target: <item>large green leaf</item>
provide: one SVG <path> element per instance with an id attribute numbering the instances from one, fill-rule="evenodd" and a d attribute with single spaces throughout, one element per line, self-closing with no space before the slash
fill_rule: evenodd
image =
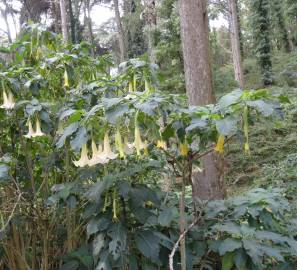
<path id="1" fill-rule="evenodd" d="M 234 262 L 234 253 L 230 252 L 229 252 L 225 254 L 222 259 L 222 270 L 231 270 L 233 266 Z"/>
<path id="2" fill-rule="evenodd" d="M 136 245 L 140 252 L 146 257 L 154 262 L 157 262 L 158 260 L 160 248 L 159 244 L 160 240 L 152 231 L 146 230 L 140 230 L 136 232 L 134 237 Z"/>
<path id="3" fill-rule="evenodd" d="M 231 116 L 229 117 L 228 117 L 218 120 L 215 121 L 216 125 L 216 127 L 219 133 L 225 136 L 229 136 L 235 134 L 237 131 L 237 124 L 238 120 L 235 117 Z"/>
<path id="4" fill-rule="evenodd" d="M 114 223 L 108 231 L 108 235 L 112 238 L 112 240 L 109 244 L 109 251 L 115 261 L 119 259 L 122 254 L 126 249 L 126 240 L 127 236 L 126 234 L 126 230 L 119 221 L 118 223 Z"/>
<path id="5" fill-rule="evenodd" d="M 229 252 L 232 252 L 242 247 L 242 242 L 239 240 L 229 238 L 227 239 L 222 241 L 219 247 L 219 253 L 221 256 Z"/>
<path id="6" fill-rule="evenodd" d="M 10 169 L 8 165 L 6 164 L 0 164 L 0 182 L 3 181 L 5 181 L 9 179 L 9 169 Z"/>
<path id="7" fill-rule="evenodd" d="M 218 103 L 221 109 L 223 109 L 223 110 L 227 108 L 231 105 L 238 103 L 243 93 L 243 91 L 239 89 L 237 89 L 222 97 L 221 98 Z"/>
<path id="8" fill-rule="evenodd" d="M 59 148 L 63 147 L 67 138 L 68 137 L 72 135 L 78 128 L 79 127 L 79 123 L 78 122 L 74 122 L 76 123 L 73 123 L 66 127 L 64 131 L 62 136 L 59 139 L 56 144 L 58 148 Z"/>

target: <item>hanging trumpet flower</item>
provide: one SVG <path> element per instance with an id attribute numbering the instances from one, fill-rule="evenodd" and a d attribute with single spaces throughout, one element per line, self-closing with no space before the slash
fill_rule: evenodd
<path id="1" fill-rule="evenodd" d="M 226 137 L 220 134 L 216 145 L 214 149 L 217 152 L 221 154 L 223 154 L 224 150 L 225 138 Z"/>
<path id="2" fill-rule="evenodd" d="M 132 143 L 131 145 L 128 141 L 128 137 L 126 135 L 124 138 L 124 151 L 126 155 L 129 155 L 133 153 L 134 144 Z"/>
<path id="3" fill-rule="evenodd" d="M 81 152 L 81 156 L 79 160 L 77 161 L 74 160 L 73 162 L 76 167 L 84 167 L 88 165 L 89 163 L 88 153 L 87 146 L 85 143 L 82 147 Z"/>
<path id="4" fill-rule="evenodd" d="M 134 73 L 133 80 L 133 90 L 136 91 L 137 89 L 137 77 L 136 73 Z"/>
<path id="5" fill-rule="evenodd" d="M 112 152 L 110 145 L 109 137 L 108 132 L 108 131 L 105 132 L 104 141 L 104 147 L 102 155 L 106 157 L 108 159 L 116 159 L 118 155 Z"/>
<path id="6" fill-rule="evenodd" d="M 28 128 L 29 128 L 28 132 L 25 136 L 26 138 L 30 138 L 34 137 L 35 133 L 34 129 L 33 128 L 31 120 L 29 120 L 28 123 Z"/>
<path id="7" fill-rule="evenodd" d="M 166 150 L 167 148 L 166 142 L 163 140 L 158 140 L 157 143 L 157 148 L 161 149 Z"/>
<path id="8" fill-rule="evenodd" d="M 249 140 L 249 134 L 248 127 L 249 129 L 248 120 L 248 107 L 246 106 L 244 107 L 243 118 L 244 131 L 245 139 L 244 150 L 247 155 L 248 155 L 252 154 L 250 153 Z"/>
<path id="9" fill-rule="evenodd" d="M 114 222 L 118 222 L 118 211 L 117 207 L 118 209 L 117 200 L 117 193 L 115 188 L 113 191 L 113 220 Z"/>
<path id="10" fill-rule="evenodd" d="M 119 153 L 120 157 L 121 158 L 125 158 L 125 154 L 124 147 L 122 140 L 122 139 L 119 129 L 117 129 L 115 136 L 115 144 Z"/>
<path id="11" fill-rule="evenodd" d="M 179 148 L 181 156 L 187 156 L 189 152 L 189 147 L 187 142 L 186 140 L 182 143 L 180 143 Z"/>
<path id="12" fill-rule="evenodd" d="M 140 156 L 141 154 L 141 150 L 146 150 L 147 147 L 147 143 L 143 142 L 141 138 L 141 135 L 139 127 L 137 121 L 135 121 L 135 136 L 134 145 L 136 149 L 137 155 Z M 137 120 L 137 115 L 136 118 Z"/>
<path id="13" fill-rule="evenodd" d="M 130 81 L 128 86 L 128 90 L 129 92 L 133 92 L 133 83 L 134 82 Z"/>
<path id="14" fill-rule="evenodd" d="M 37 117 L 36 126 L 36 131 L 34 135 L 32 136 L 35 137 L 43 136 L 46 135 L 42 132 L 41 127 L 40 121 Z"/>
<path id="15" fill-rule="evenodd" d="M 8 95 L 7 93 L 4 89 L 3 91 L 3 103 L 0 107 L 1 108 L 8 110 L 13 109 L 15 105 L 15 103 L 13 95 L 9 90 Z"/>
<path id="16" fill-rule="evenodd" d="M 69 87 L 69 79 L 68 74 L 66 69 L 65 67 L 64 76 L 64 87 Z"/>
<path id="17" fill-rule="evenodd" d="M 92 157 L 89 161 L 89 166 L 93 166 L 99 164 L 104 164 L 108 163 L 109 160 L 108 159 L 106 156 L 104 156 L 101 145 L 98 146 L 98 149 L 94 140 L 92 140 Z"/>

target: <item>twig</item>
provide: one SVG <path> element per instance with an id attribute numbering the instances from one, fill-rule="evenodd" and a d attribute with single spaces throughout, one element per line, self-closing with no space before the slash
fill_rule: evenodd
<path id="1" fill-rule="evenodd" d="M 17 200 L 12 210 L 12 211 L 9 216 L 8 219 L 4 225 L 0 230 L 1 233 L 5 232 L 5 231 L 9 224 L 11 220 L 12 219 L 17 206 L 18 205 L 20 200 L 22 196 L 22 193 L 19 193 Z"/>
<path id="2" fill-rule="evenodd" d="M 188 232 L 199 222 L 202 216 L 202 212 L 204 211 L 200 211 L 199 216 L 195 218 L 195 219 L 189 226 L 182 234 L 181 233 L 178 240 L 175 244 L 169 256 L 169 268 L 170 270 L 174 270 L 173 265 L 173 259 L 177 249 L 180 243 L 185 237 Z"/>

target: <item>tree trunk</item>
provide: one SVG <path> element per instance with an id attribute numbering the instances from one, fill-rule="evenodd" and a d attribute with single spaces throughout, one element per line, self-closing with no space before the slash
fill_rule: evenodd
<path id="1" fill-rule="evenodd" d="M 3 1 L 5 6 L 5 9 L 1 9 L 1 13 L 6 25 L 6 30 L 8 31 L 6 31 L 9 43 L 12 43 L 12 39 L 10 27 L 8 20 L 8 17 L 7 16 L 9 11 L 9 7 L 6 1 L 7 0 Z"/>
<path id="2" fill-rule="evenodd" d="M 216 102 L 213 90 L 212 77 L 210 62 L 209 43 L 209 30 L 207 10 L 206 0 L 180 0 L 181 33 L 184 61 L 184 65 L 186 84 L 186 89 L 189 102 L 190 105 L 202 105 Z M 204 170 L 200 173 L 195 173 L 192 180 L 193 197 L 194 201 L 197 199 L 222 199 L 224 196 L 223 179 L 219 165 L 220 165 L 220 157 L 213 153 L 204 157 L 202 161 Z"/>
<path id="3" fill-rule="evenodd" d="M 88 34 L 88 38 L 91 45 L 91 51 L 93 56 L 95 56 L 94 39 L 92 24 L 91 16 L 91 12 L 90 1 L 88 0 L 85 1 L 84 10 L 84 21 L 85 25 L 87 28 Z"/>
<path id="4" fill-rule="evenodd" d="M 67 43 L 69 41 L 68 26 L 67 13 L 66 4 L 65 0 L 60 0 L 61 19 L 61 25 L 62 35 L 64 43 Z"/>
<path id="5" fill-rule="evenodd" d="M 244 76 L 243 72 L 241 55 L 240 42 L 239 24 L 238 21 L 237 6 L 236 1 L 238 0 L 228 0 L 229 12 L 229 17 L 230 31 L 231 39 L 232 53 L 234 69 L 235 79 L 238 83 L 241 89 L 244 89 Z"/>
<path id="6" fill-rule="evenodd" d="M 120 14 L 118 0 L 113 0 L 115 13 L 115 17 L 117 28 L 118 34 L 118 38 L 120 53 L 120 62 L 122 62 L 125 60 L 126 56 L 125 46 L 124 39 L 124 33 L 122 24 Z"/>
<path id="7" fill-rule="evenodd" d="M 148 48 L 148 52 L 151 64 L 152 63 L 156 63 L 156 56 L 154 50 L 154 45 L 153 30 L 156 25 L 157 22 L 156 17 L 156 13 L 155 0 L 146 0 L 146 9 L 145 7 L 146 12 L 145 13 L 147 29 Z"/>
<path id="8" fill-rule="evenodd" d="M 68 0 L 69 14 L 70 25 L 71 33 L 71 40 L 74 45 L 76 42 L 75 25 L 75 20 L 73 12 L 72 4 L 72 0 Z"/>

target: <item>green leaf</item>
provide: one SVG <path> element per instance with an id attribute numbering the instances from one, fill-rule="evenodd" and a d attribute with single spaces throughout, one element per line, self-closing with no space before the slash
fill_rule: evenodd
<path id="1" fill-rule="evenodd" d="M 235 117 L 231 116 L 229 117 L 228 117 L 218 120 L 215 121 L 217 130 L 219 133 L 225 136 L 230 136 L 236 133 L 237 131 L 237 124 L 238 120 Z"/>
<path id="2" fill-rule="evenodd" d="M 277 104 L 270 102 L 269 103 L 262 100 L 256 100 L 254 101 L 249 101 L 247 102 L 248 106 L 255 108 L 258 111 L 266 117 L 267 117 L 273 114 Z M 278 105 L 277 107 L 279 107 Z"/>
<path id="3" fill-rule="evenodd" d="M 108 234 L 112 239 L 112 240 L 109 244 L 109 251 L 115 261 L 118 260 L 121 255 L 126 249 L 126 237 L 127 237 L 125 228 L 118 222 L 119 223 L 114 223 L 110 229 L 109 228 Z"/>
<path id="4" fill-rule="evenodd" d="M 99 234 L 94 238 L 93 243 L 93 256 L 95 257 L 99 256 L 100 252 L 101 252 L 105 245 L 105 240 L 104 235 L 105 234 L 101 233 Z"/>
<path id="5" fill-rule="evenodd" d="M 221 98 L 218 103 L 221 109 L 225 109 L 229 107 L 231 105 L 238 103 L 243 93 L 243 91 L 239 89 L 237 89 L 222 97 Z"/>
<path id="6" fill-rule="evenodd" d="M 61 270 L 75 270 L 79 269 L 79 262 L 76 260 L 72 260 L 68 262 L 63 265 L 60 269 Z"/>
<path id="7" fill-rule="evenodd" d="M 204 129 L 206 128 L 207 124 L 206 120 L 199 118 L 196 118 L 192 119 L 190 126 L 189 125 L 186 129 L 186 132 L 188 132 L 199 129 L 199 130 Z"/>
<path id="8" fill-rule="evenodd" d="M 247 256 L 245 251 L 243 250 L 245 249 L 240 248 L 235 251 L 234 261 L 235 265 L 238 269 L 245 269 L 246 264 L 247 260 Z"/>
<path id="9" fill-rule="evenodd" d="M 0 164 L 0 181 L 5 181 L 9 179 L 9 169 L 10 169 L 8 165 L 4 164 Z"/>
<path id="10" fill-rule="evenodd" d="M 154 233 L 148 230 L 140 230 L 142 231 L 137 231 L 135 234 L 135 242 L 137 247 L 142 254 L 146 257 L 154 262 L 158 261 L 159 252 L 160 248 L 159 244 L 160 240 Z"/>
<path id="11" fill-rule="evenodd" d="M 128 259 L 129 265 L 129 270 L 138 270 L 137 259 L 135 255 L 131 254 L 130 256 L 129 254 L 129 261 Z"/>
<path id="12" fill-rule="evenodd" d="M 75 138 L 70 141 L 70 145 L 73 150 L 77 151 L 82 148 L 81 147 L 82 145 L 87 143 L 88 137 L 87 131 L 85 127 L 80 127 L 78 131 L 76 133 Z"/>
<path id="13" fill-rule="evenodd" d="M 172 222 L 174 218 L 174 214 L 171 208 L 166 208 L 161 212 L 160 213 L 158 217 L 158 222 L 161 226 L 165 227 L 169 227 L 171 222 Z"/>
<path id="14" fill-rule="evenodd" d="M 102 102 L 105 108 L 108 109 L 115 106 L 116 105 L 118 105 L 122 100 L 122 98 L 102 98 Z"/>
<path id="15" fill-rule="evenodd" d="M 101 196 L 103 192 L 111 187 L 113 183 L 113 181 L 103 180 L 104 181 L 100 181 L 93 185 L 85 194 L 85 196 L 88 200 L 97 202 L 101 200 Z"/>
<path id="16" fill-rule="evenodd" d="M 106 251 L 100 256 L 100 259 L 97 266 L 96 266 L 95 270 L 112 270 L 109 259 L 109 253 L 110 252 Z"/>
<path id="17" fill-rule="evenodd" d="M 227 239 L 222 241 L 221 245 L 220 243 L 219 251 L 220 257 L 228 252 L 233 252 L 233 251 L 242 247 L 242 242 L 239 240 L 237 240 L 229 238 Z"/>
<path id="18" fill-rule="evenodd" d="M 60 114 L 59 119 L 61 121 L 65 118 L 71 115 L 77 111 L 73 109 L 68 109 L 64 111 Z"/>
<path id="19" fill-rule="evenodd" d="M 223 257 L 222 262 L 222 270 L 231 270 L 233 266 L 234 262 L 233 260 L 234 258 L 234 254 L 235 253 L 230 252 L 226 253 Z"/>
<path id="20" fill-rule="evenodd" d="M 105 111 L 106 118 L 108 122 L 112 124 L 116 124 L 119 117 L 121 117 L 130 110 L 127 104 L 121 104 L 117 106 L 112 108 Z"/>
<path id="21" fill-rule="evenodd" d="M 79 127 L 79 123 L 78 122 L 74 122 L 76 123 L 73 123 L 66 127 L 64 131 L 62 136 L 59 139 L 56 144 L 58 148 L 59 148 L 63 147 L 67 138 L 68 137 L 74 133 L 78 128 Z"/>

